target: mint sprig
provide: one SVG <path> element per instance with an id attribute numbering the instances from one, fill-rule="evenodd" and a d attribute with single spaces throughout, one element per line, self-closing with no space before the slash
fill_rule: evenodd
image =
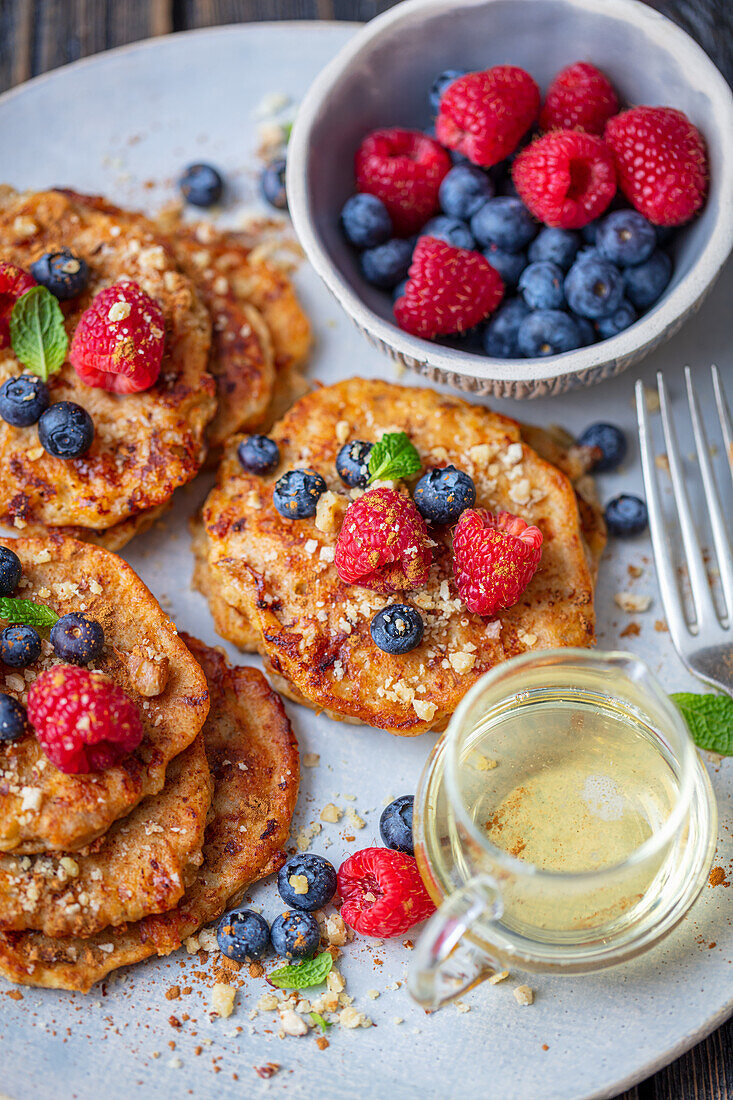
<path id="1" fill-rule="evenodd" d="M 297 990 L 314 986 L 321 985 L 325 980 L 333 965 L 333 957 L 327 950 L 297 965 L 288 965 L 268 974 L 268 981 L 277 988 Z"/>
<path id="2" fill-rule="evenodd" d="M 726 695 L 683 693 L 674 693 L 671 698 L 681 712 L 686 721 L 692 737 L 699 748 L 726 756 L 733 756 L 733 699 Z"/>
<path id="3" fill-rule="evenodd" d="M 418 453 L 405 432 L 387 433 L 372 447 L 368 461 L 369 484 L 377 480 L 407 478 L 420 471 L 422 465 Z"/>
<path id="4" fill-rule="evenodd" d="M 11 342 L 15 356 L 25 367 L 45 381 L 60 369 L 66 356 L 68 344 L 63 315 L 56 297 L 45 286 L 35 286 L 22 295 L 14 304 L 9 323 Z"/>
<path id="5" fill-rule="evenodd" d="M 21 624 L 44 628 L 48 628 L 54 625 L 58 620 L 59 616 L 48 606 L 24 599 L 8 597 L 0 597 L 0 619 L 14 625 Z"/>
<path id="6" fill-rule="evenodd" d="M 320 1027 L 321 1031 L 324 1032 L 333 1025 L 331 1022 L 325 1020 L 323 1016 L 315 1011 L 310 1011 L 309 1017 L 313 1025 Z"/>

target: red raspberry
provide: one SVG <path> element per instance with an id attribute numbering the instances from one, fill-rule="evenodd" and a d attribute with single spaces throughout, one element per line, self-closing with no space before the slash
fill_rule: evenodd
<path id="1" fill-rule="evenodd" d="M 548 90 L 540 116 L 540 126 L 544 130 L 577 128 L 601 136 L 606 123 L 619 109 L 619 102 L 615 90 L 606 76 L 592 65 L 585 62 L 577 62 L 560 71 L 553 80 Z"/>
<path id="2" fill-rule="evenodd" d="M 429 339 L 437 335 L 464 332 L 486 318 L 501 302 L 504 292 L 504 285 L 498 273 L 481 253 L 456 247 L 435 238 L 427 236 L 420 238 L 414 252 L 404 293 L 395 303 L 394 314 L 399 326 L 406 331 Z"/>
<path id="3" fill-rule="evenodd" d="M 537 570 L 541 558 L 543 538 L 542 532 L 535 526 L 530 526 L 522 519 L 507 512 L 492 513 L 484 509 L 467 509 L 462 514 L 453 534 L 453 569 L 460 597 L 470 611 L 483 616 L 490 616 L 515 605 Z"/>
<path id="4" fill-rule="evenodd" d="M 435 911 L 435 907 L 423 884 L 414 857 L 391 849 L 373 847 L 356 852 L 343 862 L 338 872 L 338 892 L 343 900 L 341 915 L 347 924 L 364 935 L 386 938 L 403 934 L 415 924 L 427 918 Z"/>
<path id="5" fill-rule="evenodd" d="M 616 193 L 616 174 L 612 152 L 599 137 L 576 130 L 559 130 L 543 135 L 520 153 L 514 161 L 512 177 L 520 197 L 533 215 L 547 225 L 567 229 L 581 228 L 603 213 Z"/>
<path id="6" fill-rule="evenodd" d="M 537 84 L 527 72 L 515 66 L 503 65 L 485 71 L 470 73 L 453 81 L 443 94 L 436 122 L 436 133 L 439 141 L 448 148 L 457 150 L 474 163 L 486 167 L 496 164 L 514 152 L 521 139 L 536 119 L 540 104 L 540 93 Z"/>
<path id="7" fill-rule="evenodd" d="M 413 502 L 389 487 L 378 487 L 367 491 L 348 507 L 337 541 L 335 552 L 335 563 L 339 576 L 344 582 L 386 592 L 420 587 L 426 583 L 431 562 L 431 555 L 425 523 Z"/>
<path id="8" fill-rule="evenodd" d="M 102 674 L 69 665 L 58 665 L 41 673 L 29 688 L 27 703 L 28 718 L 45 753 L 56 767 L 67 774 L 87 773 L 107 769 L 138 747 L 143 737 L 143 728 L 138 708 L 125 692 Z"/>
<path id="9" fill-rule="evenodd" d="M 89 386 L 123 394 L 138 392 L 149 389 L 159 377 L 165 344 L 165 320 L 160 306 L 133 281 L 124 281 L 110 286 L 99 292 L 80 318 L 72 341 L 69 358 L 80 378 Z"/>
<path id="10" fill-rule="evenodd" d="M 701 208 L 707 195 L 709 168 L 704 138 L 683 112 L 672 108 L 640 106 L 621 113 L 608 122 L 604 136 L 614 155 L 620 189 L 635 208 L 656 225 L 677 226 L 687 223 Z"/>
<path id="11" fill-rule="evenodd" d="M 31 288 L 37 285 L 35 279 L 22 269 L 8 262 L 0 262 L 0 349 L 10 346 L 9 322 L 12 311 L 16 301 Z"/>
<path id="12" fill-rule="evenodd" d="M 434 140 L 421 132 L 399 129 L 385 129 L 372 132 L 365 138 L 356 154 L 355 171 L 358 191 L 371 194 L 379 198 L 388 209 L 396 233 L 407 236 L 417 231 L 438 209 L 438 194 L 440 183 L 452 166 L 450 155 Z"/>

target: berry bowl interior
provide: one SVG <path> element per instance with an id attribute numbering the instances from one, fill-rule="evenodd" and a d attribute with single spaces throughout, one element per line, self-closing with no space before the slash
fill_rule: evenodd
<path id="1" fill-rule="evenodd" d="M 719 273 L 733 245 L 733 96 L 725 80 L 701 48 L 676 25 L 637 0 L 445 0 L 407 0 L 363 27 L 316 79 L 299 110 L 289 146 L 287 188 L 293 223 L 310 262 L 352 320 L 374 344 L 396 361 L 430 378 L 473 393 L 509 397 L 542 396 L 597 382 L 622 371 L 671 336 L 700 303 Z M 353 157 L 363 137 L 372 129 L 395 126 L 426 130 L 432 123 L 427 96 L 437 74 L 447 69 L 485 69 L 497 64 L 516 64 L 528 70 L 544 91 L 557 71 L 578 59 L 593 62 L 610 77 L 624 104 L 666 105 L 683 110 L 706 138 L 710 164 L 710 191 L 701 215 L 675 235 L 672 281 L 656 305 L 617 336 L 578 350 L 536 359 L 499 360 L 420 339 L 401 331 L 393 320 L 391 295 L 368 284 L 361 275 L 357 254 L 342 237 L 338 214 L 354 188 Z"/>

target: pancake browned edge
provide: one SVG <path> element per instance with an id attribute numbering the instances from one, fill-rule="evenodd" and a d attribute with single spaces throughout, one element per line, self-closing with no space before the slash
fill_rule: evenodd
<path id="1" fill-rule="evenodd" d="M 51 938 L 35 932 L 0 932 L 0 974 L 18 984 L 86 991 L 112 971 L 156 955 L 167 956 L 201 928 L 218 918 L 230 904 L 236 903 L 251 883 L 277 870 L 287 858 L 283 848 L 287 840 L 298 794 L 299 762 L 297 743 L 281 702 L 258 669 L 231 667 L 221 652 L 183 634 L 183 638 L 208 677 L 212 709 L 202 732 L 214 784 L 211 819 L 206 831 L 203 851 L 204 861 L 196 879 L 176 908 L 165 913 L 107 930 L 89 938 Z"/>
<path id="2" fill-rule="evenodd" d="M 140 803 L 132 812 L 112 825 L 105 835 L 72 856 L 58 852 L 44 853 L 31 857 L 0 853 L 0 928 L 4 931 L 34 930 L 50 936 L 90 936 L 108 927 L 169 910 L 177 904 L 196 876 L 202 861 L 202 848 L 212 792 L 212 784 L 202 734 L 168 766 L 164 789 Z"/>

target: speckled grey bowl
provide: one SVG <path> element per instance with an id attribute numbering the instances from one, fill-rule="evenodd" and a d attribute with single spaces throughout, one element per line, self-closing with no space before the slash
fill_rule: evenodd
<path id="1" fill-rule="evenodd" d="M 433 380 L 475 393 L 519 397 L 543 396 L 594 383 L 623 371 L 670 336 L 699 305 L 717 277 L 733 245 L 733 98 L 726 81 L 700 47 L 674 24 L 637 0 L 408 0 L 364 26 L 314 81 L 299 111 L 290 141 L 287 186 L 293 223 L 310 262 L 354 322 L 374 344 L 397 361 Z M 702 215 L 677 236 L 674 277 L 663 297 L 646 315 L 620 335 L 587 348 L 543 359 L 499 360 L 452 349 L 408 335 L 394 325 L 390 296 L 368 285 L 361 276 L 356 256 L 341 236 L 337 215 L 354 187 L 352 158 L 365 133 L 382 126 L 428 127 L 427 93 L 436 74 L 447 68 L 477 69 L 510 62 L 528 69 L 544 89 L 558 69 L 580 58 L 593 61 L 608 74 L 626 102 L 671 105 L 685 111 L 706 137 L 711 161 L 711 191 Z"/>

